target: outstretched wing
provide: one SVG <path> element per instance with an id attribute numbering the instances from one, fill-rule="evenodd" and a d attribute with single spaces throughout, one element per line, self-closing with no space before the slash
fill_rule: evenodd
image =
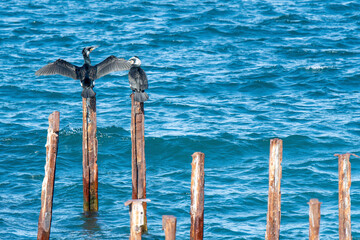
<path id="1" fill-rule="evenodd" d="M 118 58 L 112 55 L 113 56 L 110 56 L 100 63 L 94 66 L 96 68 L 97 72 L 94 80 L 106 75 L 112 72 L 117 71 L 129 70 L 131 68 L 131 64 L 126 60 L 122 58 Z"/>
<path id="2" fill-rule="evenodd" d="M 53 75 L 57 74 L 75 79 L 79 79 L 77 75 L 77 71 L 78 67 L 64 60 L 60 59 L 59 59 L 54 62 L 47 65 L 38 70 L 35 74 L 38 76 L 43 75 Z"/>

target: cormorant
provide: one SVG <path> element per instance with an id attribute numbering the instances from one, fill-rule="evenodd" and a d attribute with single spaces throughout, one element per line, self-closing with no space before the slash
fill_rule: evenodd
<path id="1" fill-rule="evenodd" d="M 43 75 L 52 75 L 57 74 L 72 78 L 80 81 L 81 85 L 83 89 L 81 96 L 85 98 L 90 98 L 95 97 L 96 93 L 92 90 L 95 84 L 95 80 L 112 72 L 116 71 L 129 70 L 131 66 L 129 62 L 124 59 L 116 57 L 112 55 L 110 56 L 100 63 L 93 66 L 92 67 L 89 55 L 97 46 L 93 46 L 91 47 L 85 47 L 82 51 L 83 56 L 85 62 L 83 66 L 79 67 L 72 64 L 64 60 L 59 59 L 54 62 L 47 65 L 38 70 L 35 74 L 38 76 Z"/>
<path id="2" fill-rule="evenodd" d="M 142 68 L 140 67 L 141 65 L 141 60 L 136 56 L 133 57 L 129 59 L 129 61 L 131 63 L 131 67 L 129 72 L 128 75 L 130 87 L 134 94 L 134 100 L 138 102 L 143 102 L 147 101 L 149 97 L 147 93 L 143 91 L 148 88 L 148 80 L 146 74 Z"/>

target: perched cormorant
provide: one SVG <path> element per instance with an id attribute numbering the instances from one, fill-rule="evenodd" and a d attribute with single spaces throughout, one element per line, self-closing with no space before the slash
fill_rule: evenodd
<path id="1" fill-rule="evenodd" d="M 116 71 L 129 70 L 131 66 L 131 63 L 122 58 L 118 58 L 114 56 L 110 56 L 100 63 L 93 66 L 91 64 L 89 54 L 98 46 L 94 46 L 90 47 L 85 47 L 82 52 L 85 62 L 83 66 L 79 67 L 72 64 L 64 60 L 59 59 L 54 62 L 47 65 L 38 70 L 35 74 L 38 76 L 43 75 L 52 75 L 57 74 L 72 78 L 80 81 L 83 88 L 81 96 L 85 98 L 90 98 L 95 96 L 96 94 L 92 89 L 95 84 L 95 80 L 112 72 Z"/>
<path id="2" fill-rule="evenodd" d="M 141 65 L 141 60 L 136 56 L 133 57 L 129 59 L 129 61 L 131 63 L 131 67 L 129 72 L 128 75 L 130 87 L 134 94 L 134 100 L 138 102 L 143 102 L 147 101 L 149 97 L 147 93 L 143 91 L 148 88 L 148 80 L 146 74 L 142 68 L 140 67 Z"/>

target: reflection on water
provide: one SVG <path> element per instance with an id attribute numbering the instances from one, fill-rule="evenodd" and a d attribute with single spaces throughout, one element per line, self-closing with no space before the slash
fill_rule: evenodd
<path id="1" fill-rule="evenodd" d="M 99 235 L 99 232 L 101 232 L 101 230 L 100 226 L 98 222 L 98 218 L 99 214 L 97 212 L 95 213 L 83 213 L 81 214 L 81 218 L 83 221 L 82 225 L 83 233 L 85 236 L 90 238 L 94 235 Z"/>

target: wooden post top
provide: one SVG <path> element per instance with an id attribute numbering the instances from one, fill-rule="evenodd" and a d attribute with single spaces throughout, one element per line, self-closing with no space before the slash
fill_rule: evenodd
<path id="1" fill-rule="evenodd" d="M 125 206 L 126 206 L 130 205 L 134 203 L 137 204 L 145 202 L 149 202 L 152 200 L 148 199 L 133 199 L 129 200 L 125 202 Z"/>
<path id="2" fill-rule="evenodd" d="M 193 158 L 197 156 L 203 157 L 206 155 L 204 153 L 200 152 L 196 152 L 192 154 L 192 156 Z"/>
<path id="3" fill-rule="evenodd" d="M 176 219 L 177 220 L 175 216 L 171 215 L 163 215 L 162 218 L 162 229 L 164 230 L 166 226 L 166 223 L 169 222 L 173 224 L 176 223 Z"/>
<path id="4" fill-rule="evenodd" d="M 309 205 L 320 204 L 322 203 L 317 200 L 319 199 L 313 198 L 315 199 L 310 199 L 310 201 L 308 203 Z"/>
<path id="5" fill-rule="evenodd" d="M 360 156 L 357 155 L 352 153 L 346 153 L 344 154 L 334 154 L 334 156 L 341 157 L 341 156 L 350 157 L 351 155 L 356 157 L 359 158 L 360 158 Z"/>
<path id="6" fill-rule="evenodd" d="M 49 128 L 50 128 L 55 132 L 59 132 L 60 113 L 58 111 L 54 111 L 51 115 L 50 113 L 48 120 L 49 120 Z"/>

